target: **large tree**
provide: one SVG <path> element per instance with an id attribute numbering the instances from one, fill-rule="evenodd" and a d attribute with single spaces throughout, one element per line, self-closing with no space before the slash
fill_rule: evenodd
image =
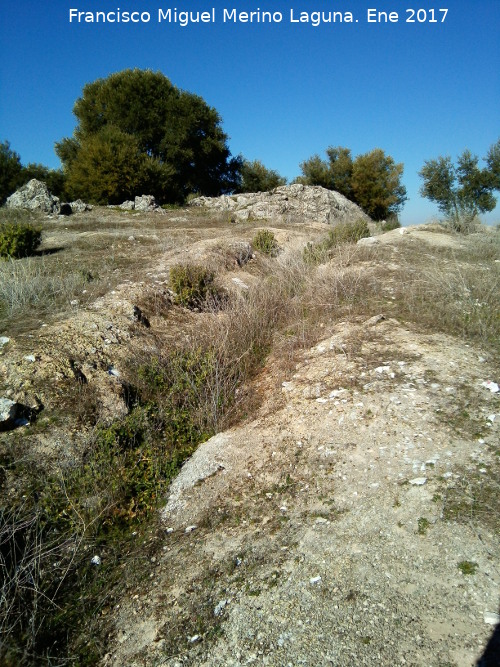
<path id="1" fill-rule="evenodd" d="M 68 178 L 68 189 L 73 188 L 74 193 L 101 201 L 106 197 L 110 201 L 146 192 L 166 201 L 178 200 L 193 192 L 209 195 L 216 195 L 233 190 L 238 181 L 241 162 L 240 158 L 232 158 L 227 144 L 228 136 L 222 131 L 220 115 L 199 96 L 178 89 L 160 72 L 135 69 L 116 73 L 85 86 L 81 97 L 75 102 L 74 113 L 78 121 L 73 137 L 64 139 L 55 146 Z M 95 195 L 99 180 L 106 180 L 107 186 Z M 86 196 L 81 178 L 83 173 L 85 182 L 91 184 Z M 132 169 L 126 165 L 129 156 L 131 160 Z"/>
<path id="2" fill-rule="evenodd" d="M 404 167 L 402 163 L 395 163 L 392 157 L 385 155 L 383 150 L 377 148 L 365 154 L 357 156 L 353 164 L 351 184 L 354 201 L 371 217 L 375 220 L 383 220 L 391 214 L 398 214 L 406 201 L 406 188 L 401 182 Z"/>
<path id="3" fill-rule="evenodd" d="M 425 162 L 423 167 L 419 174 L 424 181 L 420 191 L 423 196 L 436 203 L 450 226 L 458 232 L 467 232 L 473 230 L 478 214 L 491 211 L 496 207 L 496 200 L 492 193 L 500 188 L 500 139 L 495 144 L 491 146 L 485 160 L 487 166 L 482 168 L 478 167 L 478 157 L 474 155 L 468 150 L 463 151 L 454 165 L 450 156 L 442 156 Z"/>
<path id="4" fill-rule="evenodd" d="M 340 147 L 330 147 L 326 150 L 327 160 L 322 159 L 317 154 L 300 164 L 303 175 L 295 180 L 308 185 L 319 185 L 339 192 L 356 203 L 375 220 L 380 220 L 400 211 L 406 200 L 406 189 L 401 182 L 404 165 L 395 163 L 392 157 L 388 156 L 380 149 L 375 149 L 365 154 L 357 156 L 353 161 L 350 148 Z"/>
<path id="5" fill-rule="evenodd" d="M 21 175 L 22 171 L 22 167 L 19 155 L 11 149 L 8 141 L 0 142 L 0 205 L 4 203 L 8 196 L 14 192 L 21 183 L 22 179 Z"/>

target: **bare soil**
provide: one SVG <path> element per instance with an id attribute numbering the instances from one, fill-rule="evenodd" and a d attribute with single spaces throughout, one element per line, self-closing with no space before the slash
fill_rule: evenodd
<path id="1" fill-rule="evenodd" d="M 389 296 L 387 311 L 373 318 L 369 303 L 348 317 L 328 317 L 316 323 L 315 344 L 295 352 L 287 363 L 274 351 L 252 387 L 258 407 L 240 424 L 206 441 L 185 464 L 165 500 L 155 552 L 142 558 L 140 580 L 108 613 L 109 649 L 101 664 L 107 667 L 289 665 L 473 667 L 484 653 L 499 613 L 500 553 L 498 513 L 500 395 L 483 386 L 486 381 L 500 381 L 500 371 L 494 349 L 439 331 L 393 319 Z M 59 248 L 73 262 L 85 251 L 88 267 L 102 266 L 101 290 L 36 321 L 39 328 L 16 328 L 0 357 L 0 390 L 26 405 L 44 404 L 40 419 L 67 406 L 67 417 L 32 433 L 25 426 L 22 437 L 40 455 L 57 460 L 70 459 L 82 436 L 73 418 L 81 389 L 68 391 L 74 373 L 70 360 L 85 374 L 102 418 L 121 416 L 127 411 L 116 376 L 139 349 L 182 334 L 198 315 L 161 308 L 161 296 L 167 288 L 169 267 L 181 261 L 207 262 L 217 267 L 226 285 L 235 277 L 248 284 L 260 279 L 254 262 L 239 268 L 228 249 L 236 241 L 249 242 L 259 226 L 236 224 L 185 210 L 138 216 L 102 210 L 99 219 L 76 215 L 67 222 L 51 221 L 44 236 L 44 249 Z M 424 248 L 432 267 L 435 249 L 462 250 L 469 240 L 419 227 L 385 233 L 377 245 L 394 254 L 392 267 L 384 254 L 381 289 L 391 290 L 401 248 Z M 288 252 L 318 238 L 326 228 L 320 225 L 273 226 L 279 244 Z M 152 325 L 147 331 L 133 318 L 134 304 L 143 307 Z M 19 438 L 19 429 L 3 438 Z"/>

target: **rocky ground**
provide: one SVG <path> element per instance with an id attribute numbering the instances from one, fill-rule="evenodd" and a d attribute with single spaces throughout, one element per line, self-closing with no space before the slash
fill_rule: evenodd
<path id="1" fill-rule="evenodd" d="M 334 333 L 306 353 L 280 388 L 268 386 L 259 416 L 245 425 L 218 435 L 200 447 L 177 479 L 163 514 L 165 537 L 162 557 L 147 566 L 143 576 L 151 582 L 124 602 L 117 615 L 117 643 L 104 664 L 126 665 L 382 665 L 471 666 L 480 657 L 489 639 L 499 606 L 498 533 L 472 521 L 444 521 L 448 493 L 462 484 L 466 475 L 480 474 L 495 458 L 488 447 L 498 442 L 498 397 L 482 385 L 492 370 L 477 351 L 443 335 L 422 335 L 393 321 L 373 319 L 360 325 L 339 322 Z M 486 434 L 480 438 L 457 432 L 455 420 L 449 417 L 450 405 L 460 404 L 465 386 L 475 395 L 475 418 Z M 474 574 L 466 572 L 464 563 L 473 563 Z M 363 353 L 353 354 L 352 340 Z"/>
<path id="2" fill-rule="evenodd" d="M 473 667 L 483 654 L 499 620 L 500 549 L 498 527 L 500 393 L 494 387 L 500 376 L 494 348 L 392 318 L 390 312 L 362 316 L 358 307 L 355 316 L 318 320 L 314 344 L 297 351 L 287 365 L 273 352 L 251 388 L 259 398 L 257 409 L 238 425 L 206 441 L 185 464 L 165 500 L 156 550 L 142 559 L 140 581 L 112 608 L 108 651 L 101 664 L 115 667 L 267 665 L 278 667 L 296 666 L 411 665 L 417 667 Z M 227 285 L 259 281 L 259 272 L 238 264 L 234 243 L 247 244 L 252 233 L 238 225 L 202 224 L 189 213 L 169 212 L 158 228 L 150 229 L 137 217 L 111 229 L 114 252 L 142 257 L 131 275 L 119 270 L 110 288 L 86 303 L 77 301 L 63 316 L 49 318 L 40 329 L 5 335 L 0 361 L 2 395 L 48 413 L 66 400 L 67 381 L 80 371 L 99 399 L 103 416 L 119 416 L 127 411 L 119 388 L 120 367 L 137 347 L 180 333 L 175 309 L 160 317 L 148 311 L 151 327 L 146 330 L 134 316 L 134 304 L 152 304 L 146 297 L 153 284 L 156 298 L 166 290 L 169 266 L 186 258 L 215 262 Z M 394 263 L 402 243 L 427 248 L 431 266 L 433 249 L 443 247 L 459 251 L 466 241 L 431 230 L 415 228 L 380 235 L 374 245 L 393 248 Z M 78 429 L 59 423 L 31 439 L 29 445 L 50 457 L 64 457 L 69 442 L 78 442 Z M 281 248 L 294 250 L 320 234 L 318 225 L 273 228 Z M 46 247 L 69 246 L 76 237 L 71 224 L 45 236 Z M 390 292 L 393 278 L 390 266 L 382 288 Z M 486 665 L 499 665 L 491 648 Z"/>

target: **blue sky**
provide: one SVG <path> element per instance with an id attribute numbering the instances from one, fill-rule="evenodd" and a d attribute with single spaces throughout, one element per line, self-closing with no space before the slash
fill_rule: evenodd
<path id="1" fill-rule="evenodd" d="M 410 196 L 401 216 L 404 225 L 419 223 L 438 213 L 436 207 L 419 196 L 420 179 L 417 174 L 425 160 L 442 155 L 457 156 L 465 147 L 481 157 L 500 136 L 500 0 L 442 0 L 440 4 L 380 0 L 205 0 L 114 0 L 3 0 L 0 18 L 0 140 L 8 139 L 23 163 L 36 162 L 59 167 L 53 144 L 74 131 L 73 105 L 86 83 L 123 69 L 137 67 L 162 71 L 178 87 L 199 94 L 220 113 L 232 153 L 259 160 L 291 179 L 300 173 L 299 163 L 315 153 L 323 154 L 328 145 L 348 146 L 355 156 L 378 147 L 405 165 L 403 180 Z M 69 8 L 85 11 L 135 11 L 151 13 L 150 23 L 69 23 Z M 217 22 L 185 26 L 158 22 L 158 8 L 192 11 L 215 9 Z M 282 23 L 222 23 L 223 9 L 282 12 Z M 358 22 L 314 25 L 290 22 L 291 9 L 296 19 L 303 12 L 350 11 Z M 398 12 L 398 23 L 367 23 L 367 8 Z M 437 22 L 407 23 L 410 8 L 434 8 Z M 490 223 L 500 220 L 500 206 L 487 218 Z M 439 7 L 449 8 L 444 23 Z"/>

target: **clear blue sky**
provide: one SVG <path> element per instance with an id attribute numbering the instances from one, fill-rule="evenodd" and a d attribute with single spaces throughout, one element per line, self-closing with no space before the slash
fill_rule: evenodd
<path id="1" fill-rule="evenodd" d="M 420 179 L 417 174 L 426 159 L 448 154 L 454 157 L 466 147 L 483 158 L 491 144 L 500 137 L 500 0 L 442 0 L 438 3 L 394 0 L 229 0 L 177 0 L 16 0 L 3 0 L 0 12 L 0 140 L 8 139 L 23 163 L 38 162 L 58 168 L 54 142 L 72 134 L 76 122 L 71 110 L 85 83 L 126 68 L 147 68 L 161 71 L 178 87 L 199 94 L 220 113 L 232 153 L 259 160 L 291 179 L 300 173 L 299 163 L 316 152 L 322 154 L 329 145 L 350 147 L 354 155 L 379 147 L 405 165 L 404 180 L 409 196 L 401 218 L 405 225 L 422 222 L 437 212 L 436 206 L 419 198 Z M 69 23 L 69 8 L 81 11 L 138 11 L 151 13 L 150 23 Z M 215 9 L 216 23 L 181 25 L 158 22 L 158 8 L 194 11 Z M 290 9 L 297 19 L 302 11 L 351 11 L 358 22 L 314 25 L 290 22 Z M 282 12 L 282 23 L 222 23 L 223 9 L 242 11 Z M 437 23 L 406 23 L 408 8 L 434 7 Z M 366 22 L 368 7 L 399 13 L 399 22 L 384 24 Z M 487 220 L 500 221 L 500 204 Z M 439 7 L 449 8 L 444 24 Z"/>

